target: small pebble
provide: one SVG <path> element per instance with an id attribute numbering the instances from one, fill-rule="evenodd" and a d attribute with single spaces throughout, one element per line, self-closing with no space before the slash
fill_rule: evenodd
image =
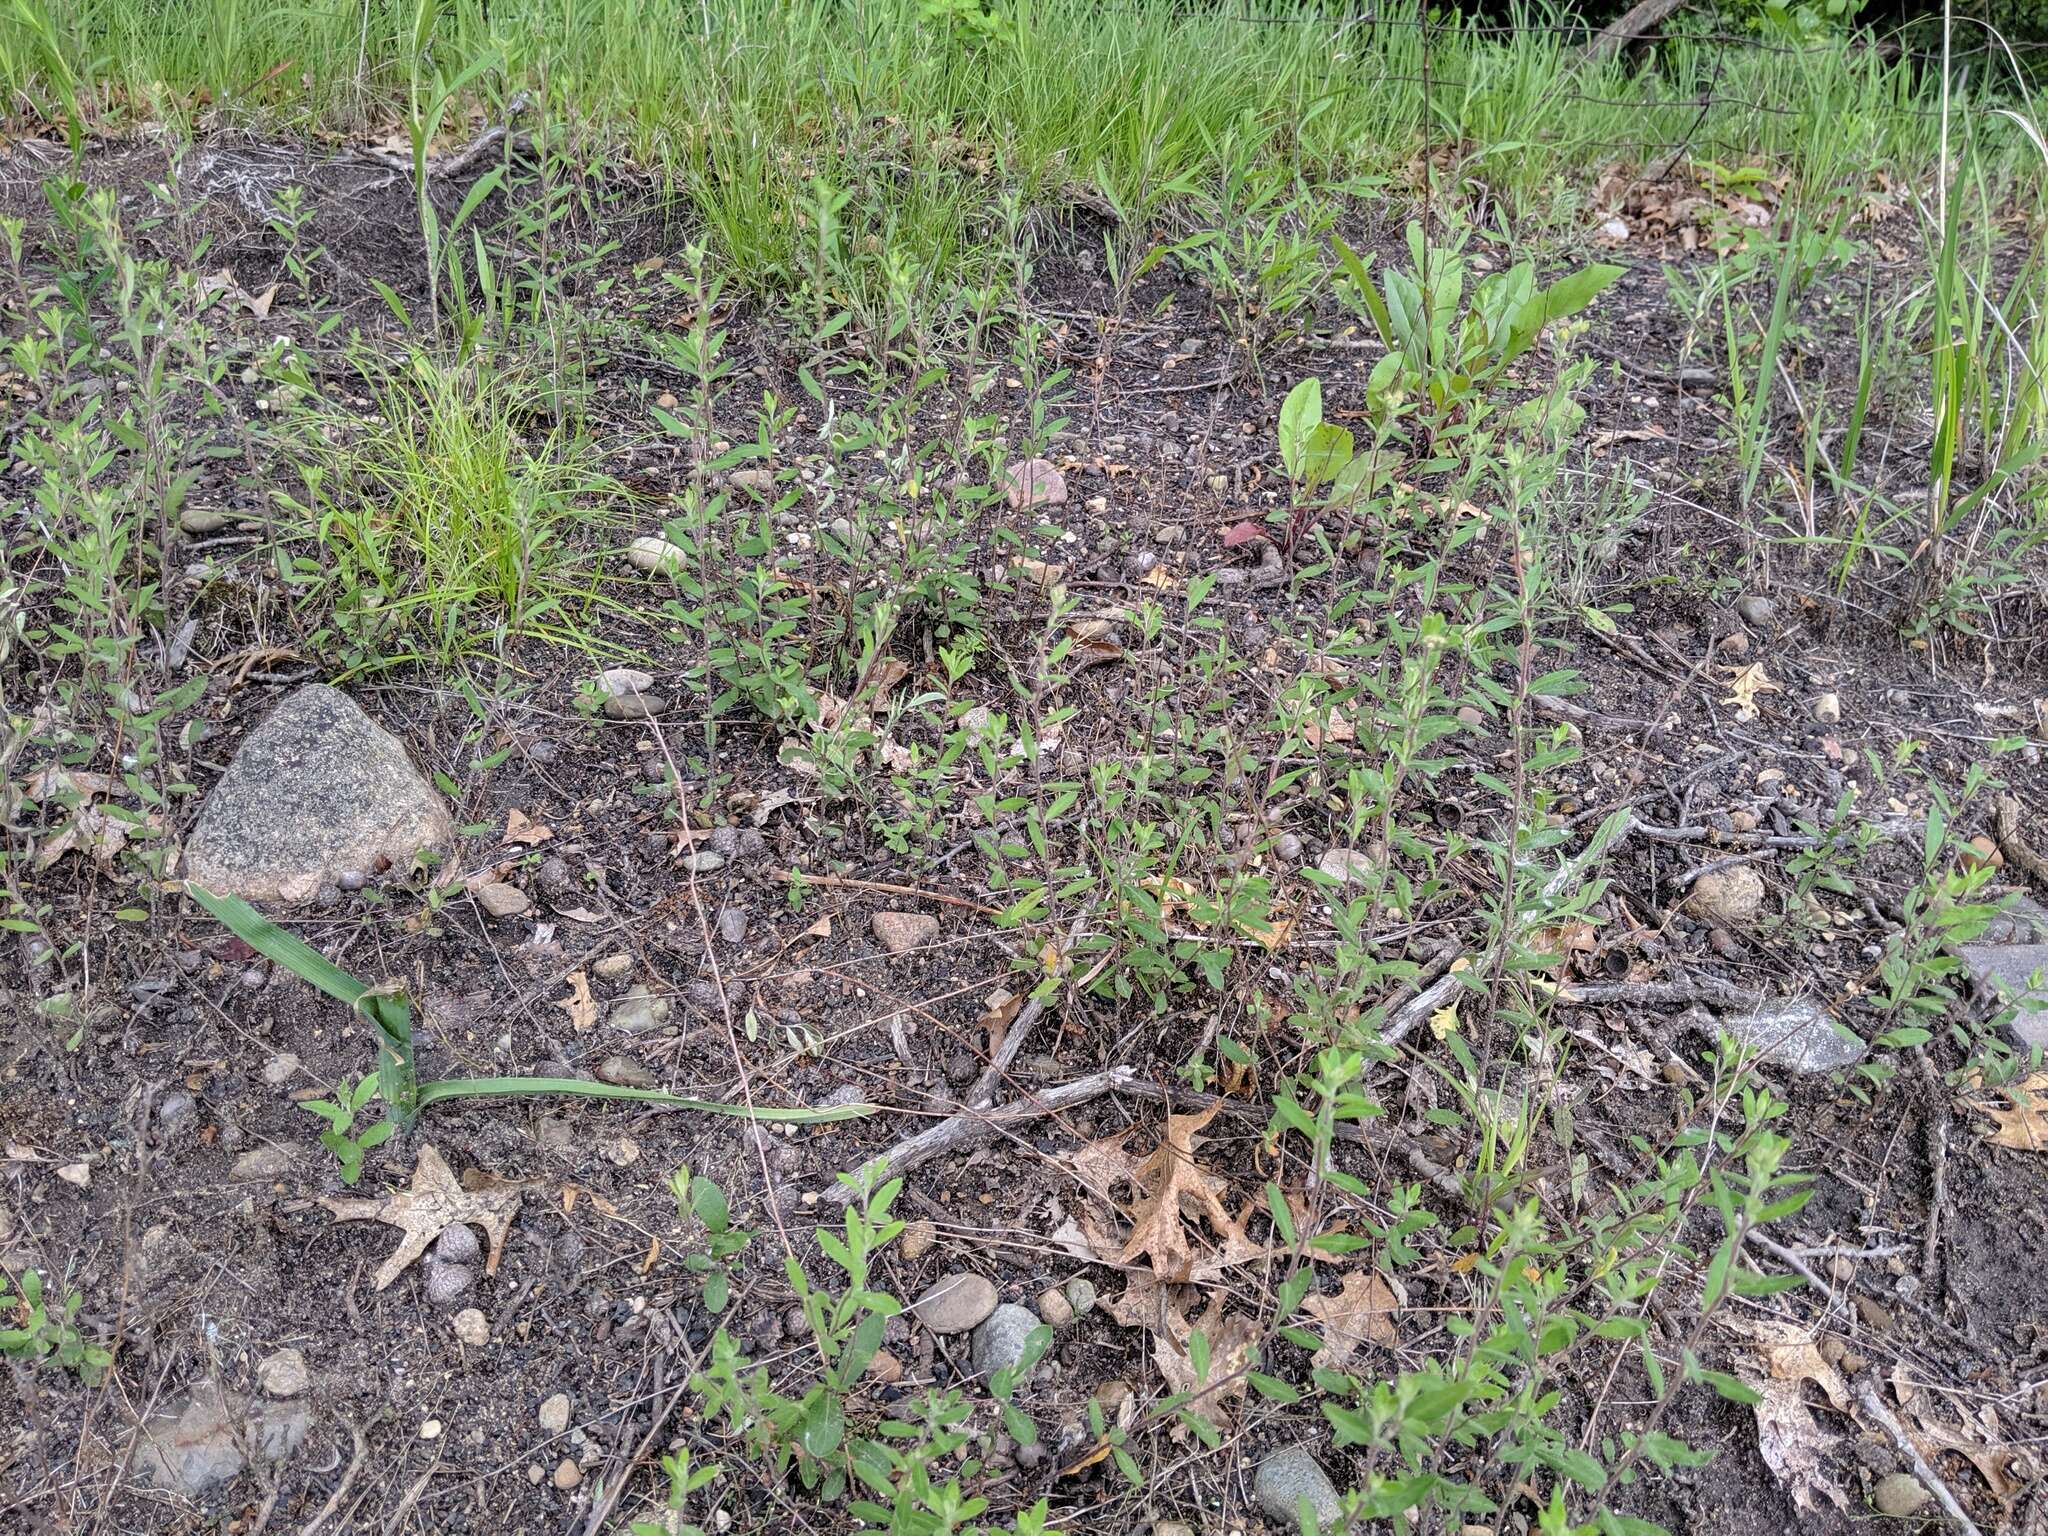
<path id="1" fill-rule="evenodd" d="M 568 1393 L 557 1392 L 543 1401 L 537 1415 L 539 1427 L 550 1435 L 562 1434 L 568 1427 L 572 1404 Z"/>
<path id="2" fill-rule="evenodd" d="M 475 1308 L 464 1308 L 456 1314 L 452 1321 L 454 1334 L 463 1345 L 473 1348 L 480 1348 L 488 1343 L 490 1334 L 489 1324 L 481 1311 Z"/>
<path id="3" fill-rule="evenodd" d="M 1059 1288 L 1049 1288 L 1039 1295 L 1036 1303 L 1039 1316 L 1046 1323 L 1056 1328 L 1064 1327 L 1074 1321 L 1075 1310 L 1065 1294 Z"/>
<path id="4" fill-rule="evenodd" d="M 420 1425 L 418 1433 L 420 1440 L 431 1441 L 438 1439 L 443 1432 L 443 1426 L 440 1420 L 430 1418 Z"/>
<path id="5" fill-rule="evenodd" d="M 265 1395 L 278 1398 L 294 1397 L 305 1393 L 310 1387 L 310 1374 L 303 1352 L 296 1348 L 285 1348 L 268 1355 L 256 1368 L 256 1383 Z"/>
<path id="6" fill-rule="evenodd" d="M 572 1458 L 564 1457 L 554 1472 L 552 1481 L 556 1488 L 565 1491 L 575 1488 L 582 1480 L 582 1472 L 576 1461 Z"/>
<path id="7" fill-rule="evenodd" d="M 443 1229 L 434 1243 L 435 1256 L 448 1263 L 464 1263 L 474 1260 L 480 1251 L 480 1243 L 473 1229 L 465 1222 L 456 1222 Z"/>

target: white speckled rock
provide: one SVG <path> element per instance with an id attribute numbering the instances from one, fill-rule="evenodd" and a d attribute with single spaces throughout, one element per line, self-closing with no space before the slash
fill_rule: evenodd
<path id="1" fill-rule="evenodd" d="M 212 892 L 289 905 L 309 901 L 346 871 L 371 870 L 385 860 L 402 868 L 421 850 L 445 851 L 453 842 L 454 825 L 440 798 L 415 769 L 401 743 L 368 717 L 348 696 L 326 685 L 308 684 L 289 695 L 246 738 L 205 800 L 185 850 L 183 874 Z"/>

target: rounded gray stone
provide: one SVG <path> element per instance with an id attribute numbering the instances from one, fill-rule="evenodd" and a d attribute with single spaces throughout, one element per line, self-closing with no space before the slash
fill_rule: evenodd
<path id="1" fill-rule="evenodd" d="M 1268 1457 L 1259 1467 L 1254 1480 L 1254 1496 L 1265 1519 L 1288 1531 L 1298 1530 L 1298 1507 L 1301 1499 L 1308 1499 L 1320 1527 L 1333 1527 L 1340 1515 L 1339 1495 L 1330 1479 L 1313 1456 L 1303 1446 L 1291 1446 Z"/>
<path id="2" fill-rule="evenodd" d="M 612 1027 L 625 1033 L 642 1034 L 659 1029 L 666 1025 L 673 1010 L 669 998 L 655 995 L 644 985 L 635 985 L 613 1006 L 609 1020 Z"/>
<path id="3" fill-rule="evenodd" d="M 375 867 L 381 859 L 401 867 L 422 850 L 446 851 L 453 842 L 454 825 L 440 798 L 414 768 L 402 744 L 338 690 L 310 683 L 290 694 L 247 737 L 203 803 L 185 851 L 183 875 L 209 890 L 260 902 L 303 904 L 345 873 Z"/>
<path id="4" fill-rule="evenodd" d="M 910 1307 L 913 1317 L 933 1333 L 944 1335 L 963 1333 L 983 1322 L 996 1310 L 997 1294 L 995 1286 L 985 1277 L 965 1272 L 956 1272 L 943 1277 L 926 1290 Z"/>
<path id="5" fill-rule="evenodd" d="M 1895 1519 L 1906 1519 L 1916 1515 L 1932 1501 L 1931 1493 L 1912 1474 L 1900 1472 L 1891 1474 L 1880 1480 L 1873 1491 L 1873 1503 L 1880 1513 Z"/>
<path id="6" fill-rule="evenodd" d="M 975 1330 L 972 1342 L 972 1366 L 977 1375 L 987 1377 L 997 1371 L 1017 1366 L 1023 1358 L 1027 1341 L 1034 1330 L 1042 1325 L 1040 1317 L 1028 1308 L 1015 1304 L 1006 1304 L 996 1308 Z"/>

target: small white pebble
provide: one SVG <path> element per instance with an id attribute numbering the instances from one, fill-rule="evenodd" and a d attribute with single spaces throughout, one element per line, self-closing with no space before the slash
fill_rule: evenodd
<path id="1" fill-rule="evenodd" d="M 443 1433 L 443 1424 L 437 1419 L 428 1419 L 422 1423 L 419 1429 L 419 1436 L 422 1440 L 431 1441 L 436 1439 Z"/>

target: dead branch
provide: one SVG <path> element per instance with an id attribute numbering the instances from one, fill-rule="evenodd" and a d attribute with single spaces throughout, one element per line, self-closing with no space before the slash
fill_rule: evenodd
<path id="1" fill-rule="evenodd" d="M 1132 1067 L 1118 1067 L 1054 1087 L 999 1108 L 963 1111 L 890 1148 L 879 1160 L 879 1178 L 893 1177 L 988 1138 L 1007 1125 L 1056 1113 L 1129 1086 L 1136 1079 Z M 820 1198 L 844 1206 L 853 1196 L 851 1188 L 838 1183 Z"/>
<path id="2" fill-rule="evenodd" d="M 1628 11 L 1597 34 L 1588 50 L 1588 56 L 1595 59 L 1609 56 L 1652 31 L 1683 6 L 1686 0 L 1639 0 Z"/>
<path id="3" fill-rule="evenodd" d="M 1853 1383 L 1858 1402 L 1876 1423 L 1883 1428 L 1912 1468 L 1915 1475 L 1931 1493 L 1960 1531 L 1967 1536 L 1981 1536 L 1979 1529 L 1971 1520 L 1944 1481 L 1928 1462 L 1878 1395 L 1872 1382 L 1867 1376 Z"/>

